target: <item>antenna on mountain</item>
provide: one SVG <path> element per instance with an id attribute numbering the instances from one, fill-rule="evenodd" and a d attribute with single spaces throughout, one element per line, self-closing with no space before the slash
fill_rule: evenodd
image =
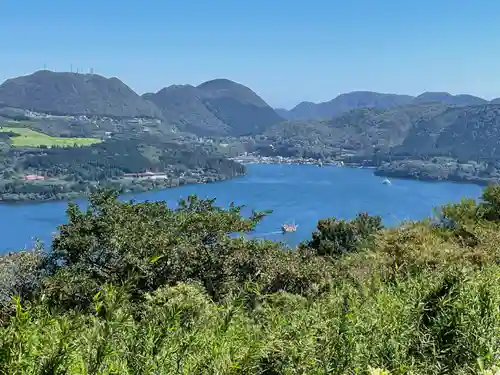
<path id="1" fill-rule="evenodd" d="M 73 66 L 74 65 L 70 64 L 70 72 L 73 72 Z"/>
<path id="2" fill-rule="evenodd" d="M 44 64 L 43 69 L 46 70 L 47 68 L 46 69 L 46 64 Z"/>
<path id="3" fill-rule="evenodd" d="M 90 73 L 93 74 L 94 74 L 94 68 L 90 68 Z"/>

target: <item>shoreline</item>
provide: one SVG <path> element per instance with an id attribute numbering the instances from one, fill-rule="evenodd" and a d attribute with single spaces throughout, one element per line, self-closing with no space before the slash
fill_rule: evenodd
<path id="1" fill-rule="evenodd" d="M 494 180 L 476 179 L 457 179 L 452 177 L 443 179 L 437 178 L 427 177 L 416 177 L 409 175 L 407 176 L 395 175 L 391 173 L 385 173 L 381 171 L 375 170 L 373 174 L 380 177 L 384 177 L 393 179 L 408 180 L 425 182 L 436 183 L 449 182 L 458 184 L 462 184 L 475 185 L 483 187 L 490 185 L 488 184 L 492 184 L 499 183 Z"/>
<path id="2" fill-rule="evenodd" d="M 437 183 L 442 182 L 450 182 L 454 183 L 475 185 L 483 187 L 498 182 L 493 179 L 476 178 L 472 177 L 469 179 L 459 179 L 452 176 L 447 178 L 437 178 L 421 176 L 407 175 L 400 175 L 385 172 L 379 169 L 379 167 L 367 165 L 362 163 L 345 163 L 342 161 L 333 161 L 329 160 L 325 161 L 321 161 L 310 158 L 295 158 L 275 156 L 271 157 L 250 155 L 246 156 L 243 156 L 231 158 L 231 160 L 244 164 L 265 164 L 288 165 L 306 165 L 329 166 L 344 167 L 349 168 L 372 169 L 375 176 L 395 179 L 408 180 Z"/>
<path id="3" fill-rule="evenodd" d="M 345 163 L 339 160 L 318 160 L 310 158 L 296 158 L 276 156 L 270 157 L 251 155 L 246 155 L 237 157 L 227 158 L 243 165 L 259 164 L 264 165 L 314 165 L 318 167 L 328 167 L 328 166 L 364 169 L 372 169 L 375 176 L 394 179 L 420 181 L 423 182 L 449 182 L 463 184 L 471 184 L 483 187 L 498 181 L 478 178 L 460 179 L 451 177 L 445 178 L 439 178 L 399 174 L 384 171 L 375 166 L 362 163 Z M 190 180 L 183 183 L 172 186 L 165 185 L 148 188 L 141 185 L 136 185 L 137 189 L 124 189 L 124 191 L 120 191 L 120 196 L 126 196 L 136 194 L 172 189 L 188 185 L 197 185 L 222 182 L 245 176 L 247 172 L 233 176 L 218 176 L 215 180 L 213 175 L 208 181 L 206 176 L 202 176 L 196 181 Z M 81 200 L 87 199 L 90 193 L 88 192 L 68 192 L 45 199 L 30 199 L 26 198 L 16 199 L 0 199 L 0 205 L 6 205 L 13 206 L 17 205 L 36 204 Z"/>
<path id="4" fill-rule="evenodd" d="M 26 199 L 10 200 L 0 199 L 0 205 L 9 206 L 50 203 L 63 202 L 67 202 L 79 200 L 86 200 L 90 194 L 89 192 L 70 192 L 63 194 L 59 197 L 55 196 L 48 199 Z M 119 197 L 125 196 L 149 192 L 159 191 L 173 189 L 189 185 L 195 185 L 214 184 L 245 176 L 246 172 L 240 175 L 219 177 L 214 180 L 209 180 L 201 179 L 195 182 L 188 182 L 172 186 L 161 186 L 150 188 L 132 190 L 128 189 L 119 193 Z"/>

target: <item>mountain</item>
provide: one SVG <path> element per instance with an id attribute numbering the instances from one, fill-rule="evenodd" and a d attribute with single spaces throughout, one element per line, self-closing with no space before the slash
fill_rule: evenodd
<path id="1" fill-rule="evenodd" d="M 305 142 L 313 144 L 322 143 L 327 143 L 334 146 L 352 149 L 369 149 L 373 147 L 392 147 L 402 144 L 416 122 L 432 118 L 449 108 L 439 103 L 430 103 L 419 105 L 412 104 L 389 109 L 369 108 L 361 108 L 348 111 L 327 120 L 304 120 L 290 121 L 274 125 L 263 134 L 274 139 L 299 144 Z"/>
<path id="2" fill-rule="evenodd" d="M 458 106 L 469 106 L 486 104 L 489 102 L 482 98 L 466 94 L 453 95 L 449 93 L 445 92 L 425 92 L 414 98 L 413 102 L 418 104 L 419 103 L 439 102 L 447 105 Z"/>
<path id="3" fill-rule="evenodd" d="M 357 91 L 343 94 L 342 94 L 330 101 L 321 103 L 303 102 L 298 105 L 288 112 L 287 119 L 292 120 L 319 119 L 332 117 L 352 109 L 363 108 L 375 108 L 386 109 L 408 104 L 413 100 L 413 97 L 407 95 L 389 94 L 380 93 L 368 91 Z"/>
<path id="4" fill-rule="evenodd" d="M 431 100 L 429 103 L 426 99 L 423 103 L 407 105 L 389 109 L 367 108 L 355 109 L 326 120 L 306 120 L 290 121 L 274 125 L 263 134 L 276 150 L 286 151 L 287 155 L 299 155 L 307 153 L 316 155 L 334 153 L 340 149 L 361 151 L 371 155 L 373 150 L 378 149 L 383 154 L 398 158 L 420 159 L 431 156 L 449 156 L 459 160 L 500 161 L 500 104 L 487 104 L 463 106 L 444 104 L 440 101 Z M 454 103 L 460 102 L 454 99 Z"/>
<path id="5" fill-rule="evenodd" d="M 144 94 L 143 97 L 156 105 L 162 112 L 163 117 L 168 121 L 184 130 L 200 135 L 229 135 L 236 136 L 260 133 L 269 127 L 284 120 L 267 103 L 248 87 L 227 79 L 215 79 L 201 84 L 195 87 L 190 85 L 176 86 L 171 86 L 163 89 L 154 94 Z"/>
<path id="6" fill-rule="evenodd" d="M 411 104 L 426 104 L 436 102 L 452 106 L 467 106 L 488 104 L 487 100 L 474 96 L 465 94 L 457 95 L 453 95 L 446 92 L 426 92 L 416 97 L 406 95 L 392 94 L 388 94 L 366 91 L 357 91 L 343 94 L 342 94 L 330 101 L 321 103 L 302 102 L 292 109 L 288 111 L 283 109 L 279 109 L 279 114 L 289 120 L 325 119 L 336 116 L 342 113 L 353 109 L 364 108 L 369 108 L 388 109 Z"/>
<path id="7" fill-rule="evenodd" d="M 417 156 L 422 155 L 448 155 L 467 160 L 490 159 L 500 160 L 500 104 L 487 104 L 478 106 L 460 107 L 450 107 L 441 113 L 431 118 L 417 122 L 403 142 L 395 151 L 401 153 Z"/>
<path id="8" fill-rule="evenodd" d="M 42 70 L 26 76 L 9 79 L 0 86 L 0 106 L 28 109 L 41 112 L 64 115 L 99 115 L 115 117 L 138 117 L 161 118 L 161 112 L 150 102 L 142 98 L 116 77 L 107 78 L 94 74 L 82 74 Z"/>
<path id="9" fill-rule="evenodd" d="M 156 105 L 162 111 L 162 115 L 166 122 L 170 124 L 175 125 L 182 130 L 202 136 L 207 136 L 221 134 L 227 134 L 231 132 L 230 127 L 214 115 L 203 102 L 203 93 L 196 87 L 189 85 L 174 85 L 162 89 L 155 94 L 149 93 L 142 96 Z"/>

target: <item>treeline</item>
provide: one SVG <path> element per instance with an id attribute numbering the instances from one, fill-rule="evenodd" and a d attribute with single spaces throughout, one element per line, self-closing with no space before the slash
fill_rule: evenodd
<path id="1" fill-rule="evenodd" d="M 5 181 L 0 186 L 0 199 L 12 201 L 19 200 L 42 200 L 68 198 L 73 197 L 73 193 L 88 193 L 97 185 L 111 186 L 124 192 L 135 192 L 157 187 L 161 188 L 181 185 L 185 183 L 221 180 L 245 174 L 245 167 L 218 154 L 213 151 L 198 144 L 181 144 L 143 137 L 130 139 L 110 140 L 87 147 L 60 147 L 33 149 L 8 149 L 6 154 L 0 156 L 0 163 L 4 166 L 2 174 Z M 169 178 L 164 181 L 149 182 L 125 181 L 122 177 L 128 173 L 141 173 L 148 171 L 165 173 Z M 43 175 L 48 181 L 37 182 L 24 181 L 21 177 L 27 174 Z"/>
<path id="2" fill-rule="evenodd" d="M 154 374 L 331 374 L 493 374 L 500 364 L 500 247 L 500 187 L 490 186 L 484 190 L 481 203 L 467 200 L 438 209 L 435 219 L 408 223 L 396 228 L 383 228 L 380 218 L 362 214 L 350 221 L 329 218 L 318 222 L 317 231 L 296 249 L 288 249 L 278 242 L 236 238 L 228 234 L 251 232 L 266 213 L 255 212 L 249 217 L 241 216 L 241 207 L 218 208 L 213 201 L 190 197 L 173 210 L 163 202 L 119 202 L 114 192 L 103 191 L 93 194 L 86 212 L 73 204 L 68 205 L 67 219 L 52 242 L 51 252 L 38 251 L 17 253 L 0 259 L 1 320 L 0 337 L 0 373 Z"/>
<path id="3" fill-rule="evenodd" d="M 140 139 L 132 139 L 130 140 L 111 140 L 88 147 L 51 148 L 31 155 L 24 154 L 25 157 L 21 164 L 22 168 L 26 170 L 38 170 L 48 177 L 57 176 L 67 176 L 70 180 L 99 181 L 120 176 L 126 173 L 144 172 L 148 170 L 162 172 L 172 167 L 175 173 L 193 169 L 213 170 L 230 176 L 244 173 L 244 167 L 239 164 L 216 155 L 211 155 L 200 147 L 190 147 L 179 144 Z"/>

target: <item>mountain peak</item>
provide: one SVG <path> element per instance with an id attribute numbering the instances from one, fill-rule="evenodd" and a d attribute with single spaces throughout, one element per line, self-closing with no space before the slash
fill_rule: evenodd
<path id="1" fill-rule="evenodd" d="M 156 104 L 162 111 L 165 118 L 169 121 L 186 130 L 201 135 L 237 135 L 256 134 L 261 132 L 267 127 L 284 120 L 267 103 L 248 87 L 227 79 L 219 78 L 202 83 L 195 87 L 188 85 L 170 86 L 159 91 L 155 94 L 145 94 L 144 97 Z"/>
<path id="2" fill-rule="evenodd" d="M 241 85 L 241 84 L 226 78 L 214 78 L 216 79 L 209 80 L 202 83 L 197 86 L 199 88 L 204 88 L 212 86 L 220 86 L 237 85 Z"/>
<path id="3" fill-rule="evenodd" d="M 465 94 L 457 95 L 453 95 L 447 92 L 425 92 L 415 97 L 408 95 L 385 93 L 380 93 L 372 91 L 353 91 L 346 93 L 340 94 L 330 101 L 321 103 L 302 102 L 289 111 L 279 110 L 280 115 L 290 120 L 325 119 L 331 118 L 349 110 L 361 108 L 366 108 L 389 109 L 410 104 L 440 103 L 445 105 L 456 106 L 480 105 L 488 103 L 486 100 L 472 95 Z"/>
<path id="4" fill-rule="evenodd" d="M 472 95 L 466 94 L 453 95 L 447 92 L 424 92 L 416 97 L 414 100 L 416 103 L 437 102 L 441 102 L 448 105 L 456 105 L 460 106 L 467 105 L 479 105 L 488 103 L 488 101 L 482 98 L 477 97 Z"/>
<path id="5" fill-rule="evenodd" d="M 116 77 L 108 78 L 95 74 L 89 74 L 66 72 L 54 72 L 46 70 L 41 70 L 28 75 L 9 79 L 0 86 L 0 104 L 11 107 L 27 109 L 54 114 L 69 115 L 98 115 L 116 117 L 140 117 L 161 118 L 161 113 L 153 104 L 142 98 L 129 87 Z"/>

